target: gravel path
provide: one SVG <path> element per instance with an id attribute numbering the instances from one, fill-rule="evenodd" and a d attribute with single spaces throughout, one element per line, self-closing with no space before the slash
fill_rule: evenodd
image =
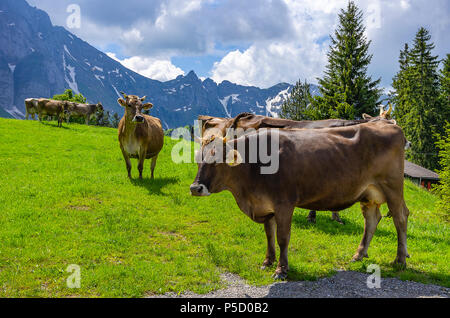
<path id="1" fill-rule="evenodd" d="M 334 276 L 329 278 L 325 278 L 312 282 L 308 281 L 304 282 L 278 282 L 268 286 L 256 287 L 247 285 L 243 279 L 236 275 L 228 273 L 222 275 L 222 280 L 229 286 L 225 289 L 215 291 L 205 295 L 200 295 L 188 292 L 179 296 L 171 293 L 165 295 L 155 296 L 150 296 L 154 298 L 266 298 L 359 298 L 363 297 L 388 298 L 440 297 L 449 298 L 450 294 L 450 289 L 444 287 L 433 285 L 427 285 L 420 283 L 400 280 L 395 278 L 381 278 L 381 288 L 377 289 L 369 289 L 366 282 L 369 274 L 349 271 L 340 271 Z"/>

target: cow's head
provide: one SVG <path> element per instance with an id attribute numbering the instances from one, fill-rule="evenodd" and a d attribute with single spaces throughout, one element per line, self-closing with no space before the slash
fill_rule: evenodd
<path id="1" fill-rule="evenodd" d="M 96 111 L 100 113 L 102 113 L 104 110 L 103 106 L 101 102 L 99 102 L 96 106 Z"/>
<path id="2" fill-rule="evenodd" d="M 66 119 L 71 113 L 73 109 L 72 106 L 73 103 L 68 101 L 64 101 L 62 102 L 63 114 Z"/>
<path id="3" fill-rule="evenodd" d="M 200 135 L 201 133 L 200 139 L 196 139 L 196 142 L 199 142 L 203 146 L 211 142 L 216 138 L 223 137 L 226 135 L 227 128 L 229 128 L 232 122 L 232 119 L 221 118 L 217 117 L 205 116 L 199 116 L 198 118 L 200 125 Z"/>
<path id="4" fill-rule="evenodd" d="M 240 165 L 243 163 L 243 159 L 238 151 L 233 148 L 233 143 L 226 143 L 224 139 L 217 137 L 213 141 L 206 145 L 197 153 L 196 160 L 198 163 L 198 172 L 194 182 L 190 187 L 191 194 L 194 196 L 208 196 L 213 193 L 218 193 L 227 189 L 226 182 L 230 175 L 231 169 Z"/>
<path id="5" fill-rule="evenodd" d="M 142 110 L 148 110 L 152 108 L 154 104 L 148 103 L 143 104 L 147 97 L 138 98 L 140 97 L 133 95 L 126 95 L 125 93 L 121 93 L 125 98 L 118 98 L 118 103 L 125 108 L 125 116 L 127 121 L 131 121 L 139 124 L 144 122 L 145 120 Z"/>

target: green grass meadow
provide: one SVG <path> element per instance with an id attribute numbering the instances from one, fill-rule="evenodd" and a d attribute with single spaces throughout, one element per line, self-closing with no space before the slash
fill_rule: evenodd
<path id="1" fill-rule="evenodd" d="M 154 181 L 150 180 L 150 161 L 146 161 L 143 181 L 128 179 L 124 162 L 120 150 L 115 129 L 64 124 L 64 128 L 58 129 L 55 122 L 40 122 L 0 119 L 0 297 L 142 297 L 170 292 L 181 293 L 188 291 L 205 293 L 224 287 L 219 274 L 226 272 L 236 273 L 253 285 L 273 284 L 273 269 L 265 272 L 259 268 L 265 257 L 266 241 L 263 226 L 253 222 L 240 211 L 230 193 L 222 193 L 206 198 L 190 197 L 189 187 L 197 172 L 197 164 L 173 164 L 170 151 L 177 142 L 167 138 L 156 168 Z M 331 213 L 319 212 L 315 226 L 306 221 L 307 211 L 295 210 L 289 254 L 290 267 L 289 280 L 312 280 L 332 275 L 339 269 L 353 270 L 365 272 L 369 264 L 380 264 L 382 277 L 394 277 L 450 287 L 449 217 L 436 209 L 437 197 L 408 182 L 405 184 L 407 205 L 411 211 L 408 230 L 409 259 L 407 268 L 403 270 L 390 265 L 396 256 L 397 238 L 392 219 L 384 218 L 379 225 L 369 251 L 370 258 L 358 263 L 349 263 L 362 237 L 364 220 L 358 204 L 342 213 L 343 226 L 331 221 Z M 69 289 L 65 281 L 71 274 L 65 270 L 71 263 L 81 267 L 81 289 Z M 137 162 L 133 159 L 133 177 L 138 178 Z M 383 207 L 383 215 L 387 214 L 387 208 Z"/>

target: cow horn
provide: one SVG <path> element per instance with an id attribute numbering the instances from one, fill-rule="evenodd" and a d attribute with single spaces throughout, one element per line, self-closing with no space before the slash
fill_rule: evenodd
<path id="1" fill-rule="evenodd" d="M 380 117 L 382 117 L 384 112 L 384 106 L 382 105 L 378 106 L 380 107 Z"/>
<path id="2" fill-rule="evenodd" d="M 141 101 L 144 102 L 147 98 L 147 96 L 145 96 L 141 98 Z"/>
<path id="3" fill-rule="evenodd" d="M 128 94 L 127 96 L 124 92 L 120 92 L 120 95 L 121 93 L 126 100 L 128 98 Z"/>
<path id="4" fill-rule="evenodd" d="M 386 116 L 390 116 L 393 110 L 392 104 L 390 102 L 389 104 L 389 109 L 386 115 Z"/>

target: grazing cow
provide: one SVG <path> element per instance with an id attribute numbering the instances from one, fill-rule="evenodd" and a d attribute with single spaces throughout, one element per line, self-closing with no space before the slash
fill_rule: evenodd
<path id="1" fill-rule="evenodd" d="M 292 218 L 295 207 L 321 211 L 340 211 L 360 202 L 365 221 L 364 236 L 352 260 L 356 261 L 368 256 L 367 251 L 377 226 L 382 217 L 379 209 L 382 204 L 387 203 L 397 231 L 398 238 L 397 263 L 406 264 L 407 251 L 406 236 L 409 211 L 406 206 L 403 194 L 404 174 L 404 155 L 405 137 L 401 128 L 386 121 L 377 121 L 364 124 L 340 128 L 310 129 L 262 129 L 230 141 L 223 142 L 218 138 L 202 147 L 202 160 L 198 160 L 199 164 L 198 173 L 190 189 L 193 196 L 205 196 L 227 190 L 232 193 L 240 209 L 254 221 L 264 224 L 268 243 L 267 255 L 262 268 L 270 267 L 276 260 L 275 249 L 275 235 L 280 248 L 280 259 L 274 276 L 277 280 L 286 278 L 288 271 L 288 247 L 290 236 Z M 260 155 L 256 163 L 249 163 L 249 145 L 258 145 L 260 140 L 266 140 L 265 145 L 270 144 L 277 135 L 279 144 L 278 149 L 268 149 L 279 157 L 279 170 L 274 174 L 260 174 L 265 162 Z M 224 158 L 216 159 L 218 153 L 222 153 Z M 225 158 L 233 158 L 224 164 Z"/>
<path id="2" fill-rule="evenodd" d="M 58 121 L 58 127 L 62 127 L 62 123 L 65 116 L 68 110 L 68 102 L 64 101 L 44 99 L 39 99 L 37 109 L 39 120 L 42 121 L 45 116 L 56 116 Z"/>
<path id="3" fill-rule="evenodd" d="M 94 115 L 98 112 L 103 112 L 103 107 L 101 103 L 95 104 L 82 104 L 71 102 L 69 102 L 69 114 L 67 120 L 68 123 L 70 119 L 70 117 L 81 117 L 85 119 L 85 121 L 86 125 L 88 125 L 92 115 Z"/>
<path id="4" fill-rule="evenodd" d="M 149 110 L 154 106 L 150 103 L 143 104 L 147 97 L 139 98 L 138 96 L 122 94 L 124 98 L 118 98 L 118 103 L 125 108 L 125 112 L 124 116 L 121 120 L 118 126 L 120 146 L 125 160 L 129 178 L 131 179 L 131 165 L 130 158 L 135 158 L 139 160 L 138 168 L 141 180 L 143 171 L 144 163 L 145 159 L 152 159 L 151 168 L 151 178 L 154 179 L 154 172 L 158 156 L 164 145 L 164 135 L 161 122 L 158 118 L 153 117 L 143 114 L 141 110 Z"/>
<path id="5" fill-rule="evenodd" d="M 336 119 L 316 121 L 298 121 L 268 117 L 249 113 L 243 113 L 234 118 L 219 118 L 208 116 L 199 116 L 198 120 L 201 122 L 201 143 L 203 144 L 208 142 L 212 138 L 226 136 L 228 128 L 235 129 L 253 129 L 257 130 L 261 128 L 293 128 L 314 129 L 340 127 L 351 126 L 369 122 L 370 121 L 375 121 L 378 119 L 384 119 L 384 117 L 369 118 L 362 120 L 344 120 Z M 312 223 L 316 223 L 316 211 L 310 211 L 307 220 Z M 341 224 L 344 224 L 340 217 L 338 212 L 332 212 L 332 220 L 336 221 Z"/>
<path id="6" fill-rule="evenodd" d="M 32 119 L 35 120 L 35 116 L 38 112 L 38 105 L 39 99 L 33 98 L 29 98 L 25 100 L 26 118 L 26 120 L 28 120 L 30 115 L 31 115 Z"/>

